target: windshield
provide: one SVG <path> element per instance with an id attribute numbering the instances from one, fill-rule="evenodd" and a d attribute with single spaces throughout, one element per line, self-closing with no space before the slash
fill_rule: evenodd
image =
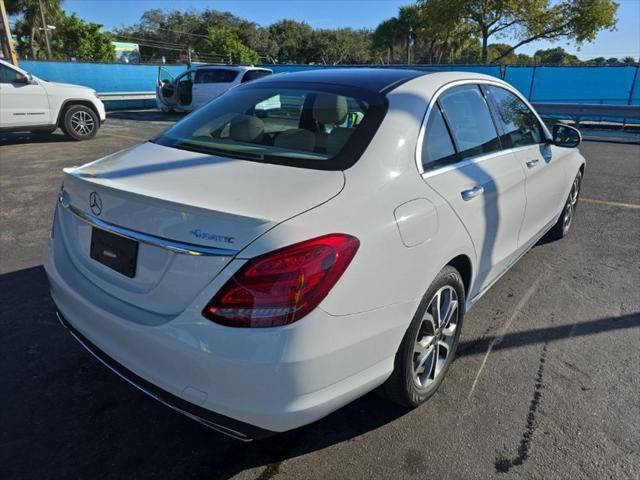
<path id="1" fill-rule="evenodd" d="M 386 100 L 384 96 L 335 85 L 292 83 L 283 82 L 262 84 L 258 83 L 234 88 L 174 125 L 153 141 L 160 145 L 247 160 L 326 170 L 343 170 L 353 165 L 371 140 L 386 111 Z"/>

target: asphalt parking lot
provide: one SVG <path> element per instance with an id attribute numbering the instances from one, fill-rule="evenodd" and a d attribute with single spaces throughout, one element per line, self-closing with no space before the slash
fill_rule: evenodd
<path id="1" fill-rule="evenodd" d="M 121 380 L 88 355 L 56 321 L 41 260 L 63 167 L 78 165 L 150 138 L 180 117 L 150 112 L 112 113 L 96 138 L 88 142 L 69 142 L 59 133 L 51 135 L 0 134 L 0 478 L 30 479 L 193 478 L 214 479 L 505 478 L 593 478 L 640 479 L 640 144 L 585 141 L 580 148 L 588 162 L 580 204 L 572 232 L 564 241 L 537 245 L 483 297 L 466 318 L 458 357 L 439 391 L 425 406 L 408 412 L 371 393 L 309 427 L 248 445 L 220 435 L 160 405 Z"/>

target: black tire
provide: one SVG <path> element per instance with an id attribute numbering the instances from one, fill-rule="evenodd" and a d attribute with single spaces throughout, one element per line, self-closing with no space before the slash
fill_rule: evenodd
<path id="1" fill-rule="evenodd" d="M 465 293 L 462 279 L 458 271 L 450 266 L 446 266 L 436 277 L 425 294 L 420 304 L 396 354 L 394 370 L 391 376 L 382 387 L 382 391 L 387 398 L 396 403 L 409 408 L 414 408 L 426 401 L 436 392 L 443 380 L 449 367 L 455 356 L 463 323 L 465 306 Z M 441 329 L 440 338 L 451 342 L 449 350 L 438 371 L 436 371 L 436 363 L 440 354 L 436 343 L 435 359 L 433 365 L 433 379 L 429 380 L 430 375 L 424 367 L 425 382 L 419 385 L 419 375 L 414 368 L 421 355 L 415 352 L 419 333 L 423 339 L 422 333 L 425 329 L 425 314 L 431 313 L 430 308 L 437 292 L 447 292 L 450 296 L 452 291 L 457 295 L 457 315 L 455 329 L 451 335 L 442 335 Z M 432 337 L 438 338 L 437 330 Z"/>
<path id="2" fill-rule="evenodd" d="M 578 204 L 582 178 L 582 172 L 578 171 L 570 190 L 569 194 L 562 211 L 556 223 L 549 231 L 546 236 L 547 241 L 555 241 L 564 238 L 569 233 L 575 214 Z"/>
<path id="3" fill-rule="evenodd" d="M 92 139 L 97 133 L 99 126 L 99 119 L 95 112 L 90 108 L 84 105 L 72 105 L 65 110 L 62 121 L 61 127 L 64 133 L 70 138 L 77 141 Z"/>

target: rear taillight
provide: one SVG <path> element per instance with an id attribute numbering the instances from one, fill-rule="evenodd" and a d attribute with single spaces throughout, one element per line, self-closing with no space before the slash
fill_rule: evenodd
<path id="1" fill-rule="evenodd" d="M 284 325 L 297 321 L 311 311 L 322 301 L 344 272 L 354 256 L 359 246 L 359 240 L 355 237 L 343 234 L 331 234 L 292 245 L 249 260 L 215 295 L 202 312 L 205 317 L 219 324 L 235 327 L 268 327 Z"/>

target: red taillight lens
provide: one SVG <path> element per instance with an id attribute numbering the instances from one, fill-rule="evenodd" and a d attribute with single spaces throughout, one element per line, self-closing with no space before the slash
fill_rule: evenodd
<path id="1" fill-rule="evenodd" d="M 354 256 L 359 246 L 359 240 L 355 237 L 343 234 L 331 234 L 289 246 L 250 260 L 228 281 L 212 299 L 202 312 L 205 317 L 219 324 L 235 327 L 267 327 L 284 325 L 297 321 L 311 311 L 322 301 L 344 272 Z"/>

